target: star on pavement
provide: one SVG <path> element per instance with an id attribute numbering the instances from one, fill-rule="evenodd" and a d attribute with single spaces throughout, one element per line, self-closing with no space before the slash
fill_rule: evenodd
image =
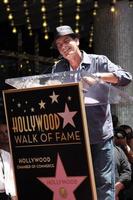
<path id="1" fill-rule="evenodd" d="M 52 103 L 57 102 L 58 104 L 58 100 L 57 99 L 59 95 L 56 95 L 54 91 L 53 90 L 53 94 L 49 96 L 52 100 Z"/>
<path id="2" fill-rule="evenodd" d="M 51 190 L 53 191 L 54 195 L 53 200 L 76 200 L 76 199 L 73 192 L 77 189 L 79 185 L 85 180 L 86 176 L 67 176 L 61 160 L 59 155 L 58 154 L 56 168 L 56 172 L 55 177 L 37 177 L 38 181 L 39 180 Z"/>
<path id="3" fill-rule="evenodd" d="M 40 109 L 45 108 L 45 101 L 44 103 L 42 99 L 40 103 L 38 103 L 40 107 Z"/>
<path id="4" fill-rule="evenodd" d="M 65 105 L 65 111 L 63 112 L 58 113 L 58 115 L 59 115 L 64 119 L 63 124 L 63 129 L 68 123 L 71 124 L 74 128 L 75 126 L 75 125 L 72 118 L 74 117 L 77 112 L 78 111 L 72 111 L 71 113 L 66 103 Z"/>

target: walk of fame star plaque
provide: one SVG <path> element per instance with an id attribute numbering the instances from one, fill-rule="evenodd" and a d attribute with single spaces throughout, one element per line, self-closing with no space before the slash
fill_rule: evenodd
<path id="1" fill-rule="evenodd" d="M 92 200 L 97 199 L 91 156 L 88 130 L 82 93 L 82 88 L 80 83 L 63 84 L 25 89 L 13 89 L 4 91 L 4 101 L 10 139 L 11 151 L 13 158 L 13 162 L 16 185 L 18 200 L 45 200 Z"/>

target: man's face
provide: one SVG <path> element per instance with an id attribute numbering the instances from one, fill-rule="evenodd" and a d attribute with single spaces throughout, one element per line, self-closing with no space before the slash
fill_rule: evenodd
<path id="1" fill-rule="evenodd" d="M 3 144 L 8 144 L 9 142 L 7 130 L 7 128 L 6 124 L 0 124 L 0 143 Z"/>
<path id="2" fill-rule="evenodd" d="M 73 55 L 77 53 L 77 51 L 79 48 L 78 49 L 79 43 L 79 39 L 77 38 L 74 39 L 72 38 L 68 35 L 64 36 L 62 36 L 57 39 L 56 41 L 56 45 L 58 50 L 62 56 L 68 60 L 70 60 L 73 56 Z"/>

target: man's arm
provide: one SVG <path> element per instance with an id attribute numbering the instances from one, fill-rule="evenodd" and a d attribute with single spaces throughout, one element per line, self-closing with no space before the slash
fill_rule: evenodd
<path id="1" fill-rule="evenodd" d="M 119 165 L 119 166 L 116 165 L 116 167 L 120 168 L 118 169 L 117 169 L 119 173 L 119 178 L 117 178 L 117 180 L 115 184 L 115 190 L 116 200 L 118 199 L 118 196 L 120 192 L 121 191 L 126 188 L 129 183 L 130 183 L 131 179 L 131 167 L 129 162 L 128 161 L 127 157 L 124 152 L 120 147 L 116 146 L 115 147 L 115 155 L 117 160 L 116 161 L 117 164 L 118 161 Z"/>
<path id="2" fill-rule="evenodd" d="M 132 76 L 130 72 L 127 71 L 123 68 L 118 65 L 117 65 L 112 62 L 105 56 L 104 55 L 102 59 L 100 59 L 100 61 L 102 64 L 101 63 L 101 68 L 104 67 L 107 72 L 112 74 L 113 76 L 111 77 L 115 78 L 116 76 L 116 82 L 112 82 L 111 80 L 105 72 L 105 74 L 103 73 L 104 78 L 107 79 L 104 81 L 116 84 L 120 86 L 125 86 L 129 84 L 132 80 Z"/>
<path id="3" fill-rule="evenodd" d="M 121 86 L 125 86 L 129 84 L 132 80 L 132 75 L 121 67 L 117 65 L 112 62 L 105 56 L 98 56 L 95 61 L 95 66 L 97 70 L 96 72 L 92 74 L 94 76 L 90 77 L 89 75 L 85 74 L 83 78 L 86 82 L 91 85 L 98 81 L 102 81 L 116 85 Z"/>

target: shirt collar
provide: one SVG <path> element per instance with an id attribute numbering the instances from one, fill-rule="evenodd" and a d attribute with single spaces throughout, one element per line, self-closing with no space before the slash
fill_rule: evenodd
<path id="1" fill-rule="evenodd" d="M 91 64 L 91 59 L 89 55 L 84 51 L 82 51 L 82 62 L 80 63 L 85 64 Z"/>
<path id="2" fill-rule="evenodd" d="M 90 57 L 85 51 L 81 51 L 82 53 L 82 60 L 78 68 L 77 69 L 77 70 L 81 70 L 83 67 L 84 65 L 85 68 L 89 66 L 88 65 L 90 66 L 91 62 L 91 58 Z M 70 71 L 73 71 L 72 67 L 70 65 Z"/>

